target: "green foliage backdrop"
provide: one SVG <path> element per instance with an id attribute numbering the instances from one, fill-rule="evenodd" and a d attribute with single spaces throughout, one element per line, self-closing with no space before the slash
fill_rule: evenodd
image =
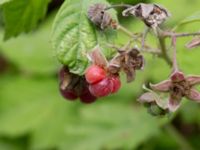
<path id="1" fill-rule="evenodd" d="M 170 69 L 164 61 L 151 55 L 145 55 L 146 59 L 146 65 L 145 70 L 137 73 L 137 80 L 130 84 L 126 84 L 123 74 L 123 85 L 120 91 L 116 94 L 101 99 L 90 105 L 85 105 L 79 102 L 72 102 L 66 101 L 59 95 L 57 73 L 61 66 L 56 58 L 58 50 L 62 51 L 71 47 L 70 42 L 79 44 L 68 53 L 60 56 L 66 58 L 64 63 L 69 64 L 72 70 L 77 73 L 82 74 L 88 63 L 83 56 L 79 56 L 78 52 L 80 47 L 87 49 L 95 45 L 97 41 L 94 36 L 94 28 L 87 20 L 84 16 L 80 18 L 76 15 L 86 10 L 91 1 L 84 0 L 83 5 L 83 11 L 81 7 L 71 7 L 78 5 L 81 0 L 65 0 L 62 6 L 52 11 L 46 11 L 50 0 L 0 0 L 0 12 L 4 19 L 4 25 L 0 27 L 0 56 L 6 58 L 6 71 L 0 71 L 0 149 L 5 150 L 49 150 L 53 149 L 64 150 L 111 150 L 120 149 L 125 150 L 136 149 L 140 150 L 169 149 L 199 149 L 200 145 L 198 140 L 200 137 L 200 113 L 199 104 L 188 102 L 183 103 L 181 109 L 175 114 L 162 118 L 157 118 L 152 116 L 147 113 L 145 108 L 136 102 L 137 98 L 142 92 L 142 84 L 147 81 L 156 82 L 165 79 L 170 74 Z M 176 31 L 199 31 L 199 22 L 200 1 L 196 0 L 192 2 L 185 0 L 170 1 L 162 0 L 153 0 L 148 2 L 154 2 L 163 5 L 172 13 L 172 18 L 167 22 L 167 26 L 174 27 L 178 24 L 182 24 Z M 200 74 L 199 63 L 200 49 L 196 49 L 189 51 L 184 48 L 185 43 L 192 38 L 184 38 L 178 40 L 178 60 L 181 67 L 186 73 L 191 73 Z M 137 20 L 133 19 L 123 19 L 123 24 L 134 32 L 143 31 L 144 25 Z M 115 42 L 121 44 L 129 38 L 120 33 L 116 36 L 113 32 Z M 140 1 L 122 0 L 108 0 L 112 3 L 136 3 Z M 54 46 L 63 43 L 68 43 L 63 47 L 61 47 L 55 52 L 52 47 L 52 38 Z M 113 53 L 107 49 L 103 50 L 108 57 Z M 149 35 L 148 42 L 155 44 L 155 40 Z M 81 24 L 82 26 L 78 28 L 73 25 Z M 78 32 L 86 32 L 87 34 L 81 34 Z M 94 3 L 98 0 L 90 0 Z M 186 21 L 190 23 L 186 27 Z M 53 31 L 52 35 L 52 25 L 54 24 Z"/>

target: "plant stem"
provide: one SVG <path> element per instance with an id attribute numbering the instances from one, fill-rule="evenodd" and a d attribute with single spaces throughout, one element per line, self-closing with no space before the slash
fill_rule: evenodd
<path id="1" fill-rule="evenodd" d="M 158 38 L 161 50 L 161 54 L 162 58 L 164 58 L 167 63 L 171 66 L 172 66 L 172 61 L 170 57 L 168 55 L 165 43 L 165 37 L 163 36 L 163 32 L 158 32 Z M 142 43 L 140 42 L 142 41 L 138 40 L 138 36 L 137 36 L 130 31 L 128 30 L 124 27 L 119 24 L 118 26 L 118 30 L 120 30 L 127 35 L 132 38 L 136 40 L 136 41 Z M 143 46 L 146 47 L 146 45 Z"/>
<path id="2" fill-rule="evenodd" d="M 159 42 L 162 55 L 161 55 L 163 59 L 165 59 L 166 62 L 171 66 L 172 66 L 172 61 L 167 52 L 165 41 L 165 38 L 162 36 L 158 35 L 158 40 Z"/>
<path id="3" fill-rule="evenodd" d="M 121 25 L 119 23 L 117 29 L 120 30 L 127 35 L 132 38 L 137 38 L 137 36 L 130 31 Z"/>
<path id="4" fill-rule="evenodd" d="M 168 37 L 173 37 L 171 36 L 177 37 L 181 37 L 194 36 L 200 35 L 200 32 L 186 33 L 176 33 L 170 32 L 162 31 L 162 36 L 167 38 Z"/>
<path id="5" fill-rule="evenodd" d="M 120 30 L 128 36 L 132 38 L 134 40 L 139 43 L 141 43 L 141 41 L 137 38 L 141 38 L 143 37 L 144 39 L 143 35 L 144 37 L 144 34 L 141 34 L 141 35 L 137 33 L 135 33 L 135 34 L 130 31 L 121 25 L 119 23 L 118 28 L 118 30 Z M 142 43 L 142 49 L 139 51 L 144 52 L 146 52 L 158 55 L 161 55 L 160 51 L 158 50 L 160 49 L 155 49 L 150 47 L 150 46 L 144 44 L 146 43 Z M 147 34 L 146 32 L 149 32 L 147 31 L 144 33 Z"/>
<path id="6" fill-rule="evenodd" d="M 132 6 L 133 5 L 123 4 L 115 4 L 117 5 L 112 5 L 108 7 L 105 8 L 105 10 L 109 10 L 110 9 L 119 7 L 123 7 L 127 8 Z"/>
<path id="7" fill-rule="evenodd" d="M 170 124 L 169 124 L 165 126 L 164 127 L 165 131 L 167 131 L 172 137 L 180 146 L 181 148 L 179 149 L 186 150 L 194 150 L 194 148 L 189 144 L 191 143 L 187 143 L 189 142 L 177 131 L 175 127 Z"/>
<path id="8" fill-rule="evenodd" d="M 178 71 L 177 58 L 176 52 L 177 54 L 176 47 L 176 37 L 174 36 L 172 36 L 172 40 L 173 52 L 173 70 L 174 72 Z"/>
<path id="9" fill-rule="evenodd" d="M 145 27 L 145 29 L 142 36 L 142 43 L 141 41 L 142 49 L 144 47 L 146 38 L 148 33 L 150 29 L 149 27 Z"/>

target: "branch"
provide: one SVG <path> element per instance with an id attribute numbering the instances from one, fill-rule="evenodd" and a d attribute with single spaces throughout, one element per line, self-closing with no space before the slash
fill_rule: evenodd
<path id="1" fill-rule="evenodd" d="M 108 7 L 107 7 L 103 10 L 108 10 L 114 8 L 120 7 L 124 7 L 127 8 L 132 7 L 132 5 L 126 4 L 115 4 L 117 5 L 112 5 Z"/>
<path id="2" fill-rule="evenodd" d="M 164 31 L 162 31 L 161 36 L 166 37 L 164 38 L 171 37 L 173 36 L 174 37 L 182 37 L 195 36 L 200 35 L 200 32 L 186 33 L 176 33 Z"/>
<path id="3" fill-rule="evenodd" d="M 162 36 L 158 35 L 158 40 L 159 42 L 162 55 L 161 55 L 163 59 L 165 59 L 166 62 L 171 66 L 172 66 L 172 61 L 167 52 L 165 41 L 165 38 Z"/>
<path id="4" fill-rule="evenodd" d="M 117 29 L 120 30 L 127 35 L 132 38 L 136 40 L 142 35 L 140 35 L 136 34 L 138 33 L 135 34 L 130 31 L 121 25 L 119 23 Z"/>
<path id="5" fill-rule="evenodd" d="M 176 48 L 176 37 L 174 36 L 172 36 L 172 40 L 173 52 L 173 70 L 174 72 L 178 71 L 177 57 L 176 53 L 177 55 Z"/>

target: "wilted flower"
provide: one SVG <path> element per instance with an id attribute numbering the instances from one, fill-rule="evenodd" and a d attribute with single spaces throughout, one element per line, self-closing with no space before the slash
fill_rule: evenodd
<path id="1" fill-rule="evenodd" d="M 170 112 L 169 111 L 169 110 L 167 106 L 167 102 L 166 104 L 167 101 L 164 101 L 160 96 L 155 93 L 156 92 L 150 91 L 152 92 L 147 92 L 143 94 L 139 97 L 138 101 L 148 108 L 148 112 L 153 115 L 155 116 L 159 116 L 164 115 Z"/>
<path id="2" fill-rule="evenodd" d="M 130 82 L 134 80 L 135 76 L 135 71 L 137 70 L 141 70 L 143 68 L 144 64 L 144 59 L 142 55 L 140 53 L 136 48 L 132 48 L 132 49 L 125 51 L 127 50 L 121 51 L 119 51 L 119 54 L 118 54 L 111 60 L 109 64 L 109 68 L 108 68 L 110 72 L 114 73 L 118 73 L 121 69 L 126 73 L 127 77 L 127 82 Z"/>
<path id="3" fill-rule="evenodd" d="M 91 64 L 97 65 L 103 68 L 107 68 L 108 64 L 108 62 L 106 58 L 102 52 L 100 47 L 97 45 L 97 46 L 93 48 L 91 52 L 89 52 L 87 56 L 88 56 L 89 60 L 93 63 Z"/>
<path id="4" fill-rule="evenodd" d="M 185 76 L 182 72 L 178 71 L 175 71 L 170 77 L 170 79 L 165 80 L 157 84 L 150 84 L 150 86 L 153 90 L 161 92 L 169 92 L 170 96 L 168 102 L 168 106 L 169 110 L 173 112 L 176 111 L 180 104 L 182 98 L 185 97 L 191 100 L 198 102 L 200 102 L 200 92 L 199 92 L 193 87 L 196 85 L 200 83 L 200 76 L 193 75 Z"/>
<path id="5" fill-rule="evenodd" d="M 144 21 L 145 24 L 149 27 L 155 28 L 164 22 L 170 15 L 168 11 L 164 8 L 158 5 L 154 4 L 147 4 L 141 3 L 134 6 L 130 7 L 126 9 L 122 12 L 123 16 L 127 16 L 132 15 L 139 18 Z"/>
<path id="6" fill-rule="evenodd" d="M 108 7 L 104 4 L 98 3 L 95 4 L 90 6 L 88 12 L 88 16 L 91 21 L 96 25 L 102 29 L 102 30 L 108 28 L 109 26 L 113 28 L 116 28 L 117 27 L 117 23 L 116 21 L 112 19 L 111 15 L 105 10 Z"/>

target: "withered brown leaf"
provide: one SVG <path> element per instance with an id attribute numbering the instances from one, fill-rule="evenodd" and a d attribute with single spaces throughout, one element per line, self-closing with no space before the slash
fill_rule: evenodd
<path id="1" fill-rule="evenodd" d="M 117 73 L 121 70 L 123 70 L 126 74 L 127 78 L 127 82 L 130 82 L 134 80 L 135 78 L 135 71 L 138 70 L 142 69 L 144 64 L 144 59 L 142 55 L 141 56 L 139 52 L 136 48 L 132 48 L 132 49 L 125 51 L 127 50 L 121 51 L 109 62 L 109 66 L 108 68 L 109 72 L 113 73 Z"/>
<path id="2" fill-rule="evenodd" d="M 144 21 L 144 22 L 148 27 L 155 28 L 164 22 L 170 15 L 170 13 L 164 8 L 156 4 L 150 4 L 140 3 L 136 5 L 128 8 L 126 9 L 122 12 L 123 16 L 127 16 L 131 15 L 139 18 Z"/>
<path id="3" fill-rule="evenodd" d="M 88 55 L 89 58 L 92 62 L 94 64 L 104 68 L 107 68 L 108 64 L 108 62 L 106 58 L 102 52 L 99 46 L 97 45 Z"/>
<path id="4" fill-rule="evenodd" d="M 92 22 L 103 30 L 104 29 L 108 28 L 109 26 L 115 28 L 116 21 L 114 21 L 109 13 L 105 10 L 108 7 L 104 4 L 98 3 L 91 5 L 88 10 L 88 17 Z"/>

